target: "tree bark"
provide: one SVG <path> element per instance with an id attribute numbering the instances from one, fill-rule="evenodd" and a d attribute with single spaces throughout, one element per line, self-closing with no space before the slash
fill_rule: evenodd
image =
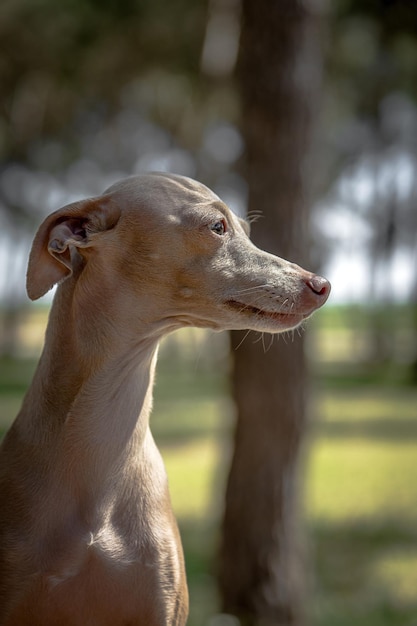
<path id="1" fill-rule="evenodd" d="M 238 616 L 244 626 L 287 626 L 302 623 L 303 563 L 298 551 L 297 474 L 299 452 L 305 424 L 305 398 L 306 376 L 302 338 L 296 333 L 270 343 L 270 338 L 255 342 L 252 335 L 243 340 L 243 333 L 232 333 L 233 359 L 233 391 L 238 414 L 233 458 L 228 481 L 220 554 L 219 584 L 224 612 Z M 253 240 L 260 247 L 302 265 L 307 265 L 307 248 L 306 153 L 309 142 L 320 68 L 317 35 L 318 19 L 301 0 L 242 0 L 242 28 L 238 76 L 242 101 L 242 130 L 246 144 L 246 176 L 249 188 L 249 211 L 260 211 L 262 216 L 253 226 Z"/>

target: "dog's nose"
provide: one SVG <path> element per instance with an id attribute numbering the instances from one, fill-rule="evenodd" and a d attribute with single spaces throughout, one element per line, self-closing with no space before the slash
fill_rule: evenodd
<path id="1" fill-rule="evenodd" d="M 319 296 L 327 298 L 331 290 L 331 286 L 328 280 L 321 276 L 317 275 L 313 275 L 305 282 L 315 294 Z"/>

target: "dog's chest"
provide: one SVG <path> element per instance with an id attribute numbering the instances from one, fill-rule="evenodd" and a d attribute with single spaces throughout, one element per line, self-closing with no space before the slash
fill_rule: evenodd
<path id="1" fill-rule="evenodd" d="M 145 550 L 134 555 L 133 550 L 103 536 L 73 548 L 72 558 L 57 558 L 55 565 L 43 573 L 32 577 L 25 596 L 14 613 L 9 625 L 30 626 L 55 626 L 59 624 L 74 626 L 87 623 L 92 626 L 115 626 L 128 624 L 153 626 L 171 623 L 171 617 L 182 603 L 187 604 L 185 582 L 166 567 L 159 567 Z"/>

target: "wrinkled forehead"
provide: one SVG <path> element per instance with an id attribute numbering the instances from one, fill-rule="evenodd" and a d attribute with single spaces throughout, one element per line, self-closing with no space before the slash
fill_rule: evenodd
<path id="1" fill-rule="evenodd" d="M 130 177 L 113 185 L 105 191 L 105 195 L 112 195 L 114 200 L 130 208 L 143 212 L 177 213 L 177 211 L 183 211 L 189 207 L 200 208 L 205 211 L 210 205 L 223 204 L 219 197 L 206 186 L 188 177 L 163 173 L 151 173 Z"/>

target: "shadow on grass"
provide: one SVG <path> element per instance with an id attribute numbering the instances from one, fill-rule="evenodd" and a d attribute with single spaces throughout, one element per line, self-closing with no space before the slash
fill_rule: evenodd
<path id="1" fill-rule="evenodd" d="M 210 618 L 217 613 L 219 604 L 216 581 L 216 568 L 218 525 L 212 520 L 181 518 L 179 522 L 180 530 L 183 544 L 190 598 L 190 615 L 186 626 L 203 626 L 208 623 Z"/>
<path id="2" fill-rule="evenodd" d="M 312 546 L 309 568 L 314 577 L 314 592 L 310 597 L 306 611 L 312 626 L 415 626 L 417 622 L 417 600 L 416 571 L 413 567 L 417 563 L 417 529 L 398 520 L 359 520 L 353 524 L 325 523 L 313 525 L 310 529 L 310 538 Z M 205 626 L 220 609 L 216 583 L 216 567 L 218 528 L 217 522 L 198 519 L 179 519 L 184 548 L 190 596 L 190 618 L 187 626 Z M 390 566 L 397 561 L 406 567 L 390 572 Z M 387 579 L 382 576 L 386 571 L 390 574 Z"/>
<path id="3" fill-rule="evenodd" d="M 315 428 L 315 435 L 321 437 L 343 439 L 364 438 L 368 438 L 374 441 L 385 441 L 401 443 L 409 441 L 417 441 L 417 414 L 415 419 L 398 417 L 383 419 L 375 419 L 369 420 L 365 419 L 355 420 L 354 422 L 346 420 L 340 420 L 331 423 L 329 422 L 320 423 Z"/>
<path id="4" fill-rule="evenodd" d="M 312 565 L 314 569 L 316 582 L 314 600 L 316 618 L 313 623 L 318 626 L 328 626 L 332 625 L 343 626 L 359 625 L 364 626 L 415 626 L 417 622 L 417 529 L 401 520 L 383 519 L 379 520 L 359 520 L 354 523 L 316 524 L 312 529 L 314 559 Z"/>
<path id="5" fill-rule="evenodd" d="M 316 383 L 328 389 L 340 390 L 354 388 L 365 388 L 371 386 L 387 385 L 392 387 L 405 388 L 416 387 L 411 374 L 410 367 L 406 364 L 394 364 L 359 362 L 346 363 L 345 361 L 338 363 L 333 362 L 330 364 L 320 363 L 316 363 L 312 372 Z"/>
<path id="6" fill-rule="evenodd" d="M 187 369 L 172 371 L 163 363 L 161 370 L 157 375 L 157 380 L 154 392 L 154 407 L 150 423 L 152 432 L 158 444 L 165 446 L 172 446 L 186 444 L 196 439 L 213 435 L 221 436 L 229 430 L 233 411 L 232 403 L 228 391 L 228 381 L 225 373 L 222 369 L 209 371 L 195 371 Z"/>
<path id="7" fill-rule="evenodd" d="M 4 357 L 0 359 L 0 394 L 24 394 L 28 388 L 37 364 L 37 360 L 31 359 L 20 359 Z"/>

